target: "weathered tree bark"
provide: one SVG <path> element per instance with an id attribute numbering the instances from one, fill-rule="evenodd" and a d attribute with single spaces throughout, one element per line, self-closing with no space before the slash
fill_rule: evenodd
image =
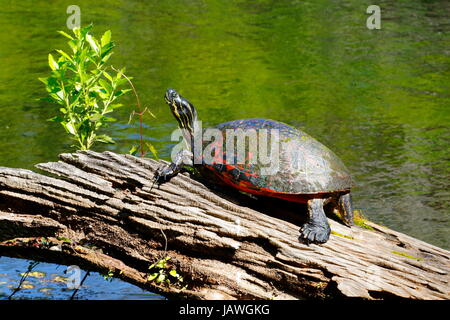
<path id="1" fill-rule="evenodd" d="M 282 299 L 355 297 L 372 299 L 391 297 L 422 299 L 450 299 L 450 253 L 445 250 L 370 222 L 366 223 L 372 230 L 356 226 L 349 228 L 331 219 L 330 223 L 333 233 L 325 245 L 305 244 L 298 240 L 303 207 L 274 200 L 258 201 L 236 194 L 212 189 L 184 174 L 175 177 L 170 182 L 151 189 L 153 171 L 161 164 L 153 160 L 111 153 L 80 152 L 73 154 L 61 154 L 61 161 L 36 165 L 53 176 L 48 176 L 22 169 L 0 168 L 0 255 L 29 258 L 62 264 L 76 264 L 88 270 L 113 272 L 119 278 L 165 296 L 210 299 L 245 298 Z M 147 280 L 148 266 L 164 256 L 171 256 L 170 263 L 184 276 L 183 289 L 176 285 L 157 284 Z M 37 237 L 46 237 L 44 242 Z"/>

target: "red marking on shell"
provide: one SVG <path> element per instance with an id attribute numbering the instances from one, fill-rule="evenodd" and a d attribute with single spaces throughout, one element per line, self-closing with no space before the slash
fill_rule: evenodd
<path id="1" fill-rule="evenodd" d="M 285 193 L 281 192 L 268 188 L 255 186 L 251 182 L 243 180 L 235 181 L 234 176 L 227 172 L 218 173 L 214 167 L 207 165 L 204 166 L 211 171 L 217 178 L 221 182 L 226 185 L 238 190 L 251 194 L 261 196 L 276 198 L 292 202 L 305 203 L 309 200 L 315 198 L 321 198 L 331 196 L 332 193 L 327 192 L 321 193 L 308 194 L 296 193 Z M 340 190 L 344 192 L 349 190 Z"/>
<path id="2" fill-rule="evenodd" d="M 234 169 L 235 167 L 231 165 L 228 165 L 227 163 L 226 168 L 229 172 L 230 171 Z"/>

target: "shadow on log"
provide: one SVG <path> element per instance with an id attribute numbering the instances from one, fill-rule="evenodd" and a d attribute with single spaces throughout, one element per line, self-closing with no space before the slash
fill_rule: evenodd
<path id="1" fill-rule="evenodd" d="M 298 240 L 301 218 L 291 205 L 282 210 L 279 201 L 261 202 L 210 188 L 184 174 L 179 175 L 167 183 L 151 190 L 153 171 L 161 164 L 153 160 L 108 152 L 98 153 L 89 151 L 60 155 L 60 161 L 36 165 L 40 169 L 52 175 L 44 175 L 22 169 L 0 168 L 0 255 L 33 259 L 61 264 L 75 264 L 87 270 L 113 273 L 116 277 L 170 298 L 229 299 L 290 299 L 351 297 L 373 299 L 385 298 L 450 299 L 450 256 L 448 251 L 367 221 L 371 230 L 355 226 L 351 228 L 329 219 L 332 231 L 330 239 L 325 245 L 305 244 Z M 148 280 L 148 269 L 151 264 L 167 256 L 171 257 L 170 263 L 185 278 L 181 286 L 176 284 L 168 285 Z"/>

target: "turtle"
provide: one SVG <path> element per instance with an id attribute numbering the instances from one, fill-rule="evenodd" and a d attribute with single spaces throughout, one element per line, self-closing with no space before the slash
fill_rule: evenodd
<path id="1" fill-rule="evenodd" d="M 157 169 L 153 181 L 159 185 L 168 181 L 186 167 L 194 168 L 199 174 L 215 184 L 226 185 L 255 197 L 259 196 L 277 198 L 292 202 L 303 203 L 308 207 L 307 219 L 300 229 L 299 239 L 308 243 L 322 244 L 328 241 L 331 231 L 323 206 L 331 203 L 333 211 L 337 210 L 342 223 L 350 227 L 353 223 L 353 214 L 351 194 L 353 183 L 350 173 L 340 158 L 327 147 L 306 133 L 284 123 L 273 120 L 256 118 L 231 121 L 214 126 L 215 139 L 212 143 L 206 139 L 196 143 L 198 137 L 204 138 L 205 129 L 201 131 L 196 109 L 193 104 L 183 97 L 175 89 L 168 89 L 165 94 L 165 99 L 178 123 L 187 146 L 177 152 L 172 162 Z M 275 147 L 265 154 L 264 164 L 256 158 L 261 158 L 262 146 L 270 144 Z M 253 140 L 249 139 L 256 133 L 261 138 L 265 134 L 265 139 Z M 235 143 L 243 133 L 241 145 L 234 148 Z M 260 142 L 255 154 L 255 143 Z M 271 169 L 267 164 L 276 163 Z"/>

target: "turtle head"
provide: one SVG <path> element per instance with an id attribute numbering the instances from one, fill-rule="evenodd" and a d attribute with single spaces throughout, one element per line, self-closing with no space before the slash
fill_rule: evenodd
<path id="1" fill-rule="evenodd" d="M 181 129 L 186 129 L 192 137 L 194 134 L 194 126 L 197 119 L 197 113 L 195 107 L 186 99 L 181 96 L 176 90 L 172 89 L 167 89 L 165 96 L 165 100 L 169 106 L 174 116 L 178 122 Z"/>

